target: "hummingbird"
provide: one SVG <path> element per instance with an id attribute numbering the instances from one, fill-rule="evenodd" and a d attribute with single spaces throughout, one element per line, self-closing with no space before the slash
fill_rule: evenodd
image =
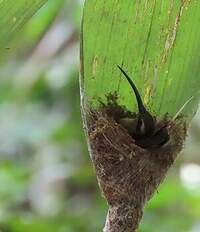
<path id="1" fill-rule="evenodd" d="M 144 148 L 146 148 L 159 147 L 163 145 L 169 140 L 169 136 L 167 128 L 167 125 L 159 125 L 156 121 L 156 120 L 151 114 L 145 107 L 142 100 L 141 96 L 137 88 L 131 79 L 123 69 L 118 65 L 117 65 L 120 70 L 129 83 L 135 95 L 138 107 L 138 116 L 136 119 L 132 118 L 123 118 L 119 120 L 119 122 L 129 133 L 135 140 L 136 144 Z"/>

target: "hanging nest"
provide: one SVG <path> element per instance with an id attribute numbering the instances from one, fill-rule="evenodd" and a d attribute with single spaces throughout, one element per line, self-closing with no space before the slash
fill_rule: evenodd
<path id="1" fill-rule="evenodd" d="M 151 197 L 163 180 L 168 170 L 173 163 L 178 154 L 182 149 L 186 134 L 186 130 L 185 125 L 182 120 L 178 119 L 173 121 L 165 118 L 164 120 L 156 119 L 157 125 L 165 125 L 168 131 L 169 139 L 164 145 L 154 148 L 143 148 L 137 145 L 135 140 L 123 126 L 119 122 L 119 118 L 128 117 L 137 117 L 137 115 L 133 114 L 117 104 L 116 100 L 113 96 L 109 96 L 108 104 L 101 105 L 98 109 L 90 110 L 87 116 L 87 126 L 91 157 L 93 161 L 97 176 L 98 182 L 102 192 L 109 205 L 109 209 L 104 232 L 131 232 L 136 231 L 143 214 L 144 205 Z"/>

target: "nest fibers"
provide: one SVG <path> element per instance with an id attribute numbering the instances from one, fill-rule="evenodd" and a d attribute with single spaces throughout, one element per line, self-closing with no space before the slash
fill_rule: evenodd
<path id="1" fill-rule="evenodd" d="M 167 171 L 173 163 L 178 154 L 182 149 L 186 134 L 185 124 L 180 120 L 173 121 L 167 120 L 157 120 L 157 124 L 162 123 L 166 125 L 169 135 L 169 141 L 161 147 L 150 149 L 145 149 L 135 144 L 135 141 L 124 127 L 117 122 L 119 117 L 126 115 L 131 115 L 131 113 L 126 111 L 125 109 L 115 104 L 109 104 L 90 111 L 87 116 L 87 132 L 89 140 L 91 156 L 93 161 L 97 176 L 99 185 L 105 198 L 109 205 L 109 209 L 104 232 L 131 232 L 136 231 L 143 214 L 144 205 L 150 198 L 164 178 Z"/>

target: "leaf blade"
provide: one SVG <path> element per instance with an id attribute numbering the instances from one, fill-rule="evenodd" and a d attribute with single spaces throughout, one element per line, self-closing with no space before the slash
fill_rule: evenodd
<path id="1" fill-rule="evenodd" d="M 24 24 L 34 15 L 40 7 L 48 1 L 46 0 L 33 0 L 29 1 L 25 0 L 16 0 L 14 5 L 12 0 L 3 0 L 1 1 L 0 2 L 0 29 L 1 33 L 0 40 L 0 50 L 3 50 L 10 41 L 15 35 L 16 32 L 21 29 Z"/>
<path id="2" fill-rule="evenodd" d="M 125 105 L 132 111 L 136 111 L 137 107 L 132 95 L 131 90 L 127 83 L 122 80 L 116 66 L 123 64 L 124 68 L 134 81 L 150 110 L 160 117 L 168 113 L 172 118 L 193 95 L 194 99 L 183 109 L 183 113 L 187 122 L 191 120 L 198 107 L 200 83 L 199 65 L 198 64 L 200 59 L 199 54 L 200 47 L 198 42 L 200 37 L 200 4 L 196 1 L 134 1 L 92 1 L 86 1 L 84 11 L 82 33 L 82 58 L 84 73 L 84 89 L 88 104 L 97 106 L 99 97 L 105 101 L 105 95 L 111 92 L 118 91 L 119 99 L 120 104 Z M 192 69 L 192 78 L 189 77 Z"/>

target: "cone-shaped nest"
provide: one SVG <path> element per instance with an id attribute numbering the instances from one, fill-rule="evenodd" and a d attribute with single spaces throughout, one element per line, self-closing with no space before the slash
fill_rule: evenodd
<path id="1" fill-rule="evenodd" d="M 186 134 L 185 126 L 182 120 L 156 119 L 157 124 L 164 124 L 168 131 L 169 137 L 169 141 L 160 147 L 145 149 L 137 145 L 134 139 L 122 125 L 118 123 L 118 119 L 125 116 L 132 117 L 136 117 L 136 115 L 130 113 L 123 107 L 117 105 L 116 101 L 109 100 L 107 105 L 103 105 L 94 110 L 90 110 L 87 116 L 87 120 L 88 134 L 91 154 L 95 168 L 99 184 L 103 195 L 106 199 L 110 207 L 105 228 L 104 229 L 105 232 L 124 232 L 136 230 L 141 219 L 145 202 L 148 201 L 159 185 L 163 180 L 168 170 L 173 163 L 178 154 L 182 149 Z"/>

